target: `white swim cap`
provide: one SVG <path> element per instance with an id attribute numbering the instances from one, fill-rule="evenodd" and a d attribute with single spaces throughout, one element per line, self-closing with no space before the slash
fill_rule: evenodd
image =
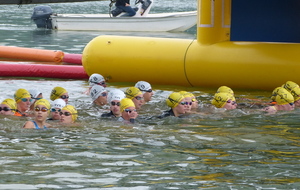
<path id="1" fill-rule="evenodd" d="M 89 81 L 88 81 L 90 86 L 94 86 L 95 84 L 99 84 L 99 85 L 104 82 L 105 84 L 105 80 L 103 76 L 99 74 L 95 73 L 93 74 L 89 77 Z"/>
<path id="2" fill-rule="evenodd" d="M 144 81 L 140 81 L 136 83 L 135 86 L 137 89 L 138 87 L 140 91 L 144 91 L 144 92 L 149 90 L 153 88 L 151 87 L 150 83 Z"/>
<path id="3" fill-rule="evenodd" d="M 39 90 L 35 89 L 31 89 L 27 91 L 30 93 L 30 94 L 32 98 L 37 98 L 41 93 Z"/>
<path id="4" fill-rule="evenodd" d="M 91 90 L 90 95 L 93 101 L 95 101 L 103 92 L 107 92 L 106 88 L 102 87 L 104 86 L 97 85 L 93 85 L 95 86 L 92 86 Z"/>
<path id="5" fill-rule="evenodd" d="M 111 102 L 115 100 L 121 101 L 124 97 L 125 99 L 125 95 L 123 91 L 118 89 L 115 89 L 111 91 L 108 93 L 108 102 Z"/>
<path id="6" fill-rule="evenodd" d="M 56 108 L 61 109 L 66 106 L 66 102 L 64 100 L 59 98 L 60 99 L 57 99 L 53 101 L 52 100 L 51 107 L 52 108 Z"/>

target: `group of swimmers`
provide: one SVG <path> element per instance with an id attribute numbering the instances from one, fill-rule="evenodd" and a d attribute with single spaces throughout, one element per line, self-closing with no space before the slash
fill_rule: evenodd
<path id="1" fill-rule="evenodd" d="M 54 87 L 51 92 L 50 97 L 51 102 L 44 98 L 42 93 L 36 89 L 28 90 L 21 88 L 16 91 L 14 95 L 14 99 L 9 98 L 2 101 L 0 108 L 0 115 L 26 116 L 33 117 L 33 120 L 27 121 L 22 128 L 30 128 L 39 129 L 53 126 L 47 122 L 50 120 L 55 120 L 62 124 L 72 124 L 77 120 L 78 114 L 76 108 L 68 103 L 69 96 L 67 90 L 62 87 Z M 130 123 L 134 123 L 142 106 L 152 100 L 153 92 L 151 85 L 145 81 L 139 81 L 133 86 L 128 88 L 124 91 L 119 89 L 115 89 L 108 91 L 106 87 L 106 81 L 102 75 L 95 73 L 89 77 L 89 89 L 84 93 L 90 96 L 94 104 L 100 107 L 110 104 L 110 111 L 101 115 L 102 118 L 116 118 L 120 121 Z M 278 87 L 272 92 L 271 101 L 261 110 L 271 114 L 281 110 L 289 111 L 300 105 L 300 88 L 298 84 L 292 81 L 288 81 L 280 87 Z M 185 91 L 171 93 L 166 99 L 166 105 L 171 108 L 156 118 L 162 118 L 170 116 L 179 117 L 183 117 L 192 113 L 196 113 L 199 106 L 199 102 L 193 93 Z M 226 86 L 219 87 L 210 104 L 217 109 L 222 108 L 224 111 L 229 110 L 236 109 L 238 105 L 232 89 Z"/>

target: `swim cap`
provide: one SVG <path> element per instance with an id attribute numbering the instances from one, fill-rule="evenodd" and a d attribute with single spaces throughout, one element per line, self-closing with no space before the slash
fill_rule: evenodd
<path id="1" fill-rule="evenodd" d="M 93 101 L 95 101 L 103 92 L 107 92 L 107 91 L 103 86 L 97 85 L 93 85 L 95 86 L 92 86 L 91 90 L 90 95 Z"/>
<path id="2" fill-rule="evenodd" d="M 56 108 L 61 109 L 66 106 L 66 102 L 62 99 L 59 98 L 59 99 L 54 100 L 51 104 L 51 108 Z"/>
<path id="3" fill-rule="evenodd" d="M 179 93 L 183 96 L 185 97 L 183 98 L 189 97 L 193 97 L 195 96 L 191 93 L 186 91 L 180 91 Z"/>
<path id="4" fill-rule="evenodd" d="M 60 98 L 61 95 L 68 92 L 67 91 L 67 90 L 61 87 L 55 87 L 51 92 L 50 96 L 50 100 L 54 101 L 55 100 L 59 98 Z"/>
<path id="5" fill-rule="evenodd" d="M 151 85 L 149 85 L 151 84 L 145 81 L 138 81 L 135 85 L 136 89 L 137 88 L 141 91 L 147 91 L 152 89 Z"/>
<path id="6" fill-rule="evenodd" d="M 121 101 L 124 97 L 125 99 L 125 95 L 123 91 L 118 89 L 115 89 L 113 90 L 108 93 L 108 98 L 107 96 L 108 102 L 111 102 L 115 100 Z"/>
<path id="7" fill-rule="evenodd" d="M 184 97 L 178 92 L 174 92 L 170 94 L 166 100 L 167 105 L 172 108 L 176 107 L 183 98 L 184 100 Z"/>
<path id="8" fill-rule="evenodd" d="M 233 95 L 234 94 L 233 90 L 229 87 L 225 86 L 222 86 L 217 89 L 217 93 L 228 93 Z"/>
<path id="9" fill-rule="evenodd" d="M 51 106 L 49 101 L 45 99 L 39 99 L 41 100 L 37 100 L 34 105 L 35 106 L 40 105 L 45 106 L 48 110 L 49 113 L 50 111 Z"/>
<path id="10" fill-rule="evenodd" d="M 42 94 L 39 90 L 35 89 L 31 89 L 27 91 L 30 93 L 31 97 L 32 98 L 36 98 L 41 94 Z"/>
<path id="11" fill-rule="evenodd" d="M 22 98 L 31 98 L 31 96 L 29 92 L 25 89 L 21 89 L 23 88 L 19 89 L 15 92 L 14 97 L 15 100 L 18 104 L 19 100 L 20 102 Z"/>
<path id="12" fill-rule="evenodd" d="M 294 99 L 291 93 L 286 90 L 286 92 L 282 92 L 278 94 L 275 98 L 275 102 L 276 101 L 278 105 L 284 105 L 290 103 L 294 103 Z"/>
<path id="13" fill-rule="evenodd" d="M 281 87 L 278 87 L 274 89 L 272 93 L 271 98 L 273 101 L 277 101 L 275 100 L 277 95 L 280 93 L 285 93 L 287 90 L 285 88 Z"/>
<path id="14" fill-rule="evenodd" d="M 294 101 L 296 101 L 300 99 L 300 87 L 296 87 L 294 88 L 289 92 L 293 95 L 294 98 Z"/>
<path id="15" fill-rule="evenodd" d="M 95 73 L 93 74 L 89 77 L 89 81 L 88 81 L 90 86 L 95 86 L 93 85 L 98 84 L 104 82 L 105 82 L 105 80 L 103 76 L 99 74 Z"/>
<path id="16" fill-rule="evenodd" d="M 11 109 L 12 109 L 12 112 L 15 112 L 17 108 L 16 101 L 12 99 L 8 98 L 10 99 L 7 99 L 3 100 L 1 104 L 5 104 L 6 105 Z"/>
<path id="17" fill-rule="evenodd" d="M 292 81 L 288 81 L 283 85 L 282 86 L 282 87 L 289 91 L 290 91 L 296 87 L 298 87 L 300 86 L 296 83 Z"/>
<path id="18" fill-rule="evenodd" d="M 120 111 L 123 112 L 126 108 L 131 107 L 135 107 L 135 105 L 131 99 L 127 98 L 123 98 L 120 102 Z"/>
<path id="19" fill-rule="evenodd" d="M 72 114 L 72 118 L 73 122 L 76 121 L 78 116 L 77 111 L 74 106 L 70 105 L 67 105 L 61 109 L 69 112 Z"/>
<path id="20" fill-rule="evenodd" d="M 220 92 L 222 93 L 216 93 L 214 96 L 214 98 L 211 103 L 216 107 L 219 108 L 225 107 L 224 106 L 227 102 L 228 100 L 232 98 L 232 95 L 228 93 Z"/>
<path id="21" fill-rule="evenodd" d="M 139 95 L 143 94 L 142 93 L 137 87 L 129 87 L 125 92 L 126 98 L 128 98 L 132 99 Z"/>

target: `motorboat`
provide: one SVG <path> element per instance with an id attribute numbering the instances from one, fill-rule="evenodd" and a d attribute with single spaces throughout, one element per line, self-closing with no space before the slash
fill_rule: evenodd
<path id="1" fill-rule="evenodd" d="M 81 30 L 100 31 L 113 31 L 128 32 L 132 31 L 151 32 L 182 32 L 192 27 L 196 24 L 197 16 L 197 11 L 162 13 L 148 14 L 151 8 L 154 0 L 138 0 L 134 9 L 136 10 L 136 15 L 131 17 L 126 16 L 126 13 L 122 12 L 122 10 L 114 9 L 108 14 L 65 14 L 53 13 L 51 7 L 47 6 L 39 6 L 34 8 L 34 12 L 31 18 L 34 20 L 38 28 L 46 28 L 58 30 L 76 30 L 83 31 Z"/>

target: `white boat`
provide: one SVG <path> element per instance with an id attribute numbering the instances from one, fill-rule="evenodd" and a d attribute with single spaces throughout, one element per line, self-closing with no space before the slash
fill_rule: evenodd
<path id="1" fill-rule="evenodd" d="M 50 14 L 49 22 L 52 23 L 47 25 L 49 29 L 50 28 L 58 30 L 75 30 L 106 31 L 113 31 L 128 32 L 132 31 L 151 32 L 181 32 L 186 30 L 192 27 L 196 24 L 197 16 L 197 11 L 182 12 L 164 13 L 148 14 L 151 8 L 154 0 L 142 0 L 141 3 L 137 4 L 137 11 L 135 16 L 131 17 L 122 16 L 122 14 L 115 17 L 108 14 Z M 144 8 L 142 2 L 148 2 L 149 6 L 145 9 Z"/>

